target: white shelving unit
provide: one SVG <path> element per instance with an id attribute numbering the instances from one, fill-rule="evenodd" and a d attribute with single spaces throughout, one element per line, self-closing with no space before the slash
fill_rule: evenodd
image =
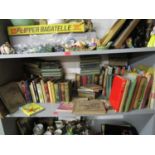
<path id="1" fill-rule="evenodd" d="M 117 54 L 136 54 L 136 59 L 135 61 L 135 56 L 133 62 L 131 61 L 133 64 L 141 62 L 143 62 L 147 64 L 151 63 L 152 66 L 154 66 L 155 54 L 155 48 L 132 48 L 130 49 L 111 49 L 107 50 L 107 49 L 99 51 L 90 51 L 68 52 L 46 53 L 38 53 L 24 54 L 4 55 L 0 55 L 0 63 L 4 64 L 4 65 L 1 65 L 0 69 L 0 73 L 3 71 L 2 77 L 0 77 L 0 84 L 4 82 L 4 79 L 8 79 L 5 82 L 9 81 L 9 80 L 16 79 L 17 74 L 12 72 L 13 73 L 10 73 L 12 70 L 16 72 L 16 67 L 21 69 L 20 63 L 21 65 L 22 63 L 22 59 L 35 58 L 48 58 L 71 57 L 85 55 L 100 55 L 104 57 L 104 55 Z M 104 122 L 110 121 L 108 122 L 115 121 L 128 122 L 132 124 L 136 127 L 140 134 L 155 134 L 155 111 L 150 109 L 144 109 L 140 110 L 135 110 L 131 112 L 123 113 L 108 113 L 104 115 L 100 116 L 86 116 L 93 121 L 94 121 L 94 125 L 99 128 L 100 127 L 98 126 Z M 71 113 L 57 112 L 56 111 L 58 105 L 56 104 L 42 104 L 45 108 L 45 110 L 35 115 L 34 117 L 59 117 L 59 119 L 65 119 L 69 120 L 72 119 L 76 119 L 80 117 L 75 115 Z M 21 111 L 20 109 L 15 113 L 7 116 L 7 118 L 26 117 Z M 145 54 L 147 53 L 152 55 L 148 56 L 140 57 L 138 59 L 137 55 Z M 5 66 L 6 70 L 7 71 L 4 70 L 3 66 Z M 5 72 L 6 72 L 8 73 L 4 76 Z M 21 62 L 19 63 L 17 65 L 17 62 Z M 5 63 L 7 64 L 6 66 Z"/>
<path id="2" fill-rule="evenodd" d="M 0 59 L 12 59 L 29 58 L 34 58 L 51 57 L 59 57 L 70 56 L 74 56 L 91 55 L 100 55 L 117 54 L 122 54 L 135 53 L 133 54 L 138 53 L 142 53 L 147 52 L 152 53 L 150 52 L 155 52 L 155 48 L 148 48 L 144 47 L 146 48 L 134 48 L 118 49 L 108 49 L 102 50 L 86 51 L 79 51 L 69 52 L 71 51 L 65 52 L 54 52 L 48 53 L 50 52 L 46 53 L 31 53 L 17 54 L 1 55 L 0 54 Z"/>

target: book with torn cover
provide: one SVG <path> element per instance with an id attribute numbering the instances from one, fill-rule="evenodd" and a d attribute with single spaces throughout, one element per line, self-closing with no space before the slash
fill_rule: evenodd
<path id="1" fill-rule="evenodd" d="M 89 101 L 84 101 L 74 102 L 73 109 L 73 113 L 79 115 L 102 115 L 106 113 L 105 106 L 104 107 L 104 102 L 99 100 L 87 100 Z"/>
<path id="2" fill-rule="evenodd" d="M 9 83 L 0 87 L 0 97 L 2 102 L 8 111 L 9 113 L 13 113 L 17 111 L 19 107 L 25 104 L 26 102 L 26 101 L 20 90 L 20 88 L 18 86 L 17 82 L 12 82 L 10 83 Z"/>

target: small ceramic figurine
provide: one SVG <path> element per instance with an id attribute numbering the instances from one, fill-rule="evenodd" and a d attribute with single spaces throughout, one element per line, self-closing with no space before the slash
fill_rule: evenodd
<path id="1" fill-rule="evenodd" d="M 44 134 L 45 135 L 53 135 L 54 133 L 54 127 L 53 126 L 49 126 L 48 125 L 47 130 Z"/>
<path id="2" fill-rule="evenodd" d="M 44 128 L 43 124 L 39 123 L 41 124 L 36 124 L 33 129 L 34 136 L 35 135 L 42 135 L 44 132 Z"/>
<path id="3" fill-rule="evenodd" d="M 16 52 L 14 50 L 8 42 L 4 43 L 6 44 L 1 45 L 0 49 L 0 53 L 3 54 L 14 54 Z"/>
<path id="4" fill-rule="evenodd" d="M 60 129 L 56 129 L 54 133 L 54 135 L 62 135 L 62 130 Z"/>
<path id="5" fill-rule="evenodd" d="M 58 129 L 62 129 L 64 126 L 63 121 L 55 121 L 56 128 Z"/>

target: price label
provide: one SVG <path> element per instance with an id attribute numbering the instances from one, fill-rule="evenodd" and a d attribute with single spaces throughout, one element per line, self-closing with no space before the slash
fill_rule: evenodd
<path id="1" fill-rule="evenodd" d="M 65 57 L 66 56 L 68 56 L 72 55 L 72 53 L 68 51 L 69 52 L 64 52 Z"/>
<path id="2" fill-rule="evenodd" d="M 52 115 L 53 116 L 57 117 L 59 114 L 58 112 L 53 112 Z"/>

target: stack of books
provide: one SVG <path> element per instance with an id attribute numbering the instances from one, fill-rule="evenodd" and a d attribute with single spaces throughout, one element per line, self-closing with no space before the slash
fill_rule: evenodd
<path id="1" fill-rule="evenodd" d="M 80 74 L 77 74 L 76 76 L 76 80 L 78 87 L 80 86 L 84 86 L 88 84 L 98 84 L 99 80 L 100 68 L 100 63 L 101 61 L 99 57 L 97 56 L 91 56 L 87 57 L 81 57 L 80 60 L 80 66 L 81 70 Z"/>
<path id="2" fill-rule="evenodd" d="M 80 97 L 84 97 L 90 99 L 94 99 L 100 95 L 102 90 L 102 87 L 98 85 L 92 84 L 90 85 L 82 86 L 78 88 L 78 96 Z"/>
<path id="3" fill-rule="evenodd" d="M 40 61 L 36 60 L 38 61 L 31 61 L 24 64 L 26 72 L 33 75 L 43 77 L 52 77 L 58 79 L 62 78 L 63 74 L 63 70 L 61 65 L 59 61 Z"/>
<path id="4" fill-rule="evenodd" d="M 81 56 L 80 61 L 81 75 L 87 75 L 100 74 L 100 58 L 97 56 L 90 56 L 88 57 L 82 57 Z"/>
<path id="5" fill-rule="evenodd" d="M 30 80 L 22 81 L 18 82 L 18 84 L 27 102 L 28 103 L 32 102 L 37 103 L 52 103 L 63 102 L 67 103 L 70 101 L 71 95 L 70 96 L 71 90 L 70 81 L 66 80 L 62 80 L 42 79 L 36 79 L 29 81 Z"/>

